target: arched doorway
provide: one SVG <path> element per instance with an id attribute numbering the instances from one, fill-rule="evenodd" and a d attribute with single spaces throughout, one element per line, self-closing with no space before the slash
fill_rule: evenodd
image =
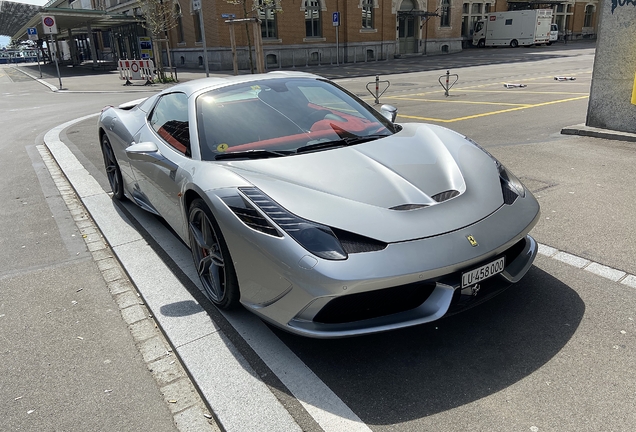
<path id="1" fill-rule="evenodd" d="M 398 11 L 398 27 L 399 49 L 399 54 L 408 54 L 417 52 L 417 41 L 416 37 L 417 21 L 418 19 L 413 12 L 418 8 L 416 0 L 403 0 Z"/>

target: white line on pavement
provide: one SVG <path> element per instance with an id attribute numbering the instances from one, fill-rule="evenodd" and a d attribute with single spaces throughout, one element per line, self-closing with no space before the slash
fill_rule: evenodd
<path id="1" fill-rule="evenodd" d="M 63 124 L 52 129 L 45 135 L 44 141 L 140 292 L 170 341 L 173 345 L 225 429 L 229 431 L 242 431 L 301 430 L 291 416 L 265 385 L 230 341 L 225 338 L 193 297 L 118 210 L 106 193 L 59 138 L 61 131 L 74 124 L 96 115 L 89 115 Z M 255 316 L 246 311 L 224 315 L 257 354 L 298 400 L 325 432 L 354 431 L 367 432 L 371 431 L 343 401 L 330 389 Z M 186 247 L 147 213 L 131 204 L 126 207 L 200 289 L 200 285 Z"/>

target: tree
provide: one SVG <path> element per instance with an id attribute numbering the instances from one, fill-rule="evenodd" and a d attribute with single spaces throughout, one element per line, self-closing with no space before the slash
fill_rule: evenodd
<path id="1" fill-rule="evenodd" d="M 280 4 L 282 0 L 226 0 L 227 3 L 241 7 L 243 15 L 242 18 L 259 18 L 264 15 L 265 15 L 268 9 L 273 9 L 277 13 L 282 13 L 282 8 Z M 250 69 L 251 73 L 253 74 L 255 70 L 252 52 L 252 39 L 248 22 L 245 23 L 245 28 L 248 44 L 248 50 Z"/>
<path id="2" fill-rule="evenodd" d="M 157 69 L 160 81 L 164 82 L 167 81 L 163 66 L 162 49 L 161 41 L 166 41 L 167 57 L 170 64 L 170 52 L 168 35 L 168 31 L 177 26 L 179 17 L 172 0 L 138 0 L 138 3 L 143 13 L 145 21 L 141 25 L 148 30 L 152 38 L 154 55 Z M 172 75 L 172 68 L 171 71 L 171 79 L 174 79 Z"/>

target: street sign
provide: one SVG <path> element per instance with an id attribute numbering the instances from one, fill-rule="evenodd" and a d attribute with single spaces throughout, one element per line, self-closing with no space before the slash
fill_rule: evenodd
<path id="1" fill-rule="evenodd" d="M 223 19 L 235 19 L 236 17 L 236 15 L 232 13 L 223 13 L 222 16 Z"/>
<path id="2" fill-rule="evenodd" d="M 55 18 L 54 16 L 46 15 L 42 17 L 43 31 L 44 34 L 57 34 L 58 32 L 56 23 Z"/>
<path id="3" fill-rule="evenodd" d="M 34 40 L 34 41 L 38 40 L 38 37 L 37 30 L 34 26 L 33 28 L 27 28 L 27 33 L 29 41 L 30 40 Z"/>
<path id="4" fill-rule="evenodd" d="M 332 17 L 332 22 L 334 27 L 339 27 L 340 25 L 340 12 L 333 12 Z"/>

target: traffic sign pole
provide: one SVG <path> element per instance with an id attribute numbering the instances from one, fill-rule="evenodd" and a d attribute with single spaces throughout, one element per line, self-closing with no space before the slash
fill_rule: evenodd
<path id="1" fill-rule="evenodd" d="M 340 16 L 340 12 L 337 11 L 332 13 L 332 23 L 333 25 L 336 29 L 336 65 L 339 66 L 339 36 Z"/>
<path id="2" fill-rule="evenodd" d="M 38 41 L 39 38 L 37 32 L 37 28 L 33 27 L 29 27 L 31 28 L 27 28 L 27 32 L 29 40 L 34 41 Z M 39 45 L 36 51 L 36 55 L 38 67 L 40 78 L 42 78 L 42 74 L 40 65 L 39 50 Z"/>
<path id="3" fill-rule="evenodd" d="M 62 87 L 62 82 L 57 58 L 59 53 L 59 48 L 57 44 L 55 44 L 55 53 L 54 58 L 57 72 L 59 81 L 59 88 L 61 91 Z M 52 35 L 51 37 L 51 42 L 52 46 L 54 44 L 53 37 Z"/>

